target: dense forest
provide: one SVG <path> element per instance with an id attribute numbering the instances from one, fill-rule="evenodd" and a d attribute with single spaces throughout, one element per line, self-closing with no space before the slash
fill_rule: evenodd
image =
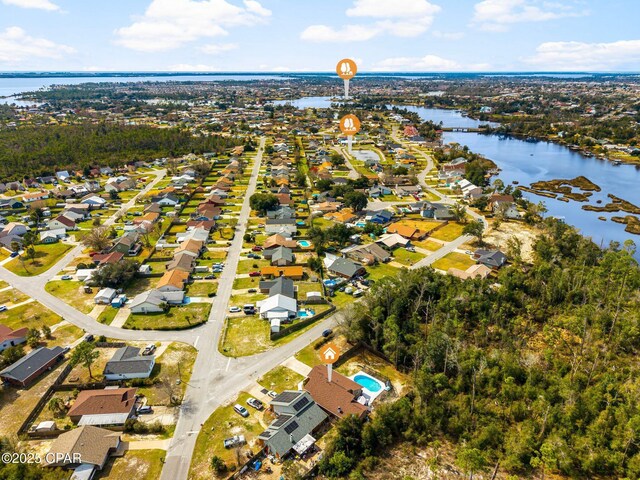
<path id="1" fill-rule="evenodd" d="M 145 126 L 126 126 L 107 124 L 83 124 L 85 125 L 32 127 L 0 131 L 0 178 L 5 182 L 11 180 L 21 180 L 26 176 L 50 175 L 61 169 L 80 170 L 88 166 L 103 165 L 118 166 L 135 161 L 148 161 L 161 157 L 171 157 L 190 153 L 219 152 L 243 142 L 239 139 L 219 136 L 194 136 L 188 131 L 176 128 L 161 129 Z"/>
<path id="2" fill-rule="evenodd" d="M 520 262 L 516 246 L 511 254 L 514 263 L 501 271 L 497 279 L 462 281 L 427 268 L 405 272 L 394 278 L 386 278 L 374 285 L 371 292 L 342 322 L 350 342 L 362 341 L 386 355 L 401 370 L 411 373 L 414 385 L 410 393 L 396 402 L 379 407 L 367 423 L 351 418 L 339 422 L 337 437 L 329 444 L 319 470 L 328 477 L 363 478 L 385 451 L 403 441 L 419 446 L 445 441 L 456 445 L 455 459 L 459 469 L 469 475 L 497 470 L 517 477 L 538 476 L 554 473 L 573 478 L 640 478 L 640 389 L 637 358 L 640 348 L 640 270 L 633 256 L 636 247 L 631 243 L 602 250 L 561 221 L 546 220 L 545 232 L 536 241 L 534 264 Z"/>

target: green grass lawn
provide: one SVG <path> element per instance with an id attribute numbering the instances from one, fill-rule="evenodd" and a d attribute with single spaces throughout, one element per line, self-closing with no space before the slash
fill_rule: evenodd
<path id="1" fill-rule="evenodd" d="M 269 337 L 270 325 L 268 321 L 261 319 L 257 316 L 248 316 L 242 315 L 238 317 L 229 317 L 226 322 L 224 339 L 219 348 L 224 355 L 232 357 L 240 357 L 262 352 L 267 350 L 271 345 Z"/>
<path id="2" fill-rule="evenodd" d="M 16 304 L 20 303 L 29 299 L 29 296 L 16 289 L 12 288 L 7 290 L 0 292 L 0 305 L 12 304 Z"/>
<path id="3" fill-rule="evenodd" d="M 31 302 L 31 303 L 0 313 L 0 323 L 13 329 L 24 327 L 41 329 L 43 325 L 51 326 L 62 321 L 62 317 L 49 310 L 38 302 Z"/>
<path id="4" fill-rule="evenodd" d="M 246 260 L 242 260 L 238 262 L 237 273 L 240 274 L 244 274 L 260 270 L 264 266 L 270 265 L 270 262 L 268 260 L 260 259 L 261 260 L 255 259 L 250 259 Z"/>
<path id="5" fill-rule="evenodd" d="M 258 381 L 259 384 L 269 390 L 275 391 L 279 393 L 285 390 L 297 390 L 299 384 L 304 378 L 303 376 L 284 366 L 280 365 L 268 372 L 261 378 Z"/>
<path id="6" fill-rule="evenodd" d="M 233 283 L 233 289 L 243 289 L 258 288 L 260 277 L 249 277 L 247 278 L 236 278 Z"/>
<path id="7" fill-rule="evenodd" d="M 57 243 L 49 245 L 35 245 L 35 258 L 32 260 L 24 260 L 24 263 L 20 258 L 16 258 L 5 264 L 5 268 L 20 276 L 31 276 L 38 275 L 46 271 L 50 268 L 67 252 L 73 247 L 64 243 Z"/>
<path id="8" fill-rule="evenodd" d="M 84 330 L 79 328 L 74 325 L 68 324 L 70 325 L 65 325 L 58 328 L 52 333 L 52 339 L 44 339 L 43 342 L 47 347 L 60 346 L 64 346 L 68 345 L 72 343 L 79 338 L 84 334 Z"/>
<path id="9" fill-rule="evenodd" d="M 393 253 L 395 261 L 402 264 L 406 266 L 410 266 L 416 263 L 426 256 L 421 253 L 417 252 L 411 252 L 403 248 L 397 248 Z"/>
<path id="10" fill-rule="evenodd" d="M 235 401 L 225 406 L 219 407 L 205 422 L 198 435 L 188 476 L 189 480 L 202 480 L 216 478 L 210 466 L 211 458 L 215 455 L 223 459 L 229 467 L 233 465 L 238 466 L 235 449 L 224 449 L 223 440 L 231 435 L 240 434 L 244 435 L 248 443 L 252 442 L 264 429 L 260 422 L 263 414 L 247 406 L 250 413 L 249 417 L 244 418 L 233 411 L 233 404 L 238 403 L 246 406 L 246 402 L 250 396 L 242 391 Z M 244 454 L 249 448 L 244 445 L 240 462 L 244 463 L 246 458 Z"/>
<path id="11" fill-rule="evenodd" d="M 98 322 L 108 325 L 110 325 L 114 319 L 119 310 L 119 309 L 108 306 L 107 306 L 105 310 L 98 316 Z"/>
<path id="12" fill-rule="evenodd" d="M 450 268 L 456 268 L 464 271 L 465 270 L 476 263 L 475 261 L 471 259 L 468 255 L 455 252 L 451 252 L 442 258 L 438 260 L 431 265 L 433 268 L 442 270 L 446 271 Z"/>
<path id="13" fill-rule="evenodd" d="M 400 271 L 399 269 L 388 264 L 383 264 L 379 263 L 374 266 L 367 267 L 367 271 L 369 274 L 367 278 L 372 279 L 375 281 L 379 280 L 384 277 L 389 276 L 396 276 Z"/>
<path id="14" fill-rule="evenodd" d="M 164 459 L 166 455 L 166 451 L 158 449 L 150 449 L 148 450 L 129 450 L 121 457 L 115 457 L 107 462 L 103 470 L 99 471 L 96 480 L 118 480 L 126 478 L 134 478 L 137 480 L 154 480 L 159 478 L 164 464 Z"/>
<path id="15" fill-rule="evenodd" d="M 217 281 L 208 281 L 197 281 L 187 286 L 187 295 L 191 297 L 207 297 L 211 293 L 217 292 L 218 286 Z"/>
<path id="16" fill-rule="evenodd" d="M 431 251 L 434 252 L 438 250 L 443 246 L 441 243 L 430 240 L 425 240 L 416 242 L 412 242 L 414 246 L 426 249 Z"/>
<path id="17" fill-rule="evenodd" d="M 194 303 L 183 306 L 171 307 L 168 313 L 144 314 L 131 314 L 122 328 L 144 330 L 163 329 L 167 330 L 188 328 L 198 325 L 207 321 L 211 305 L 208 303 Z"/>
<path id="18" fill-rule="evenodd" d="M 431 233 L 431 237 L 444 241 L 452 241 L 456 239 L 462 235 L 462 230 L 464 229 L 464 225 L 455 222 L 451 222 L 443 227 Z"/>
<path id="19" fill-rule="evenodd" d="M 84 313 L 89 313 L 94 308 L 95 304 L 93 300 L 95 294 L 85 294 L 83 289 L 84 285 L 82 282 L 70 280 L 56 280 L 48 282 L 45 286 L 45 290 L 70 305 Z M 97 293 L 98 289 L 93 289 Z"/>

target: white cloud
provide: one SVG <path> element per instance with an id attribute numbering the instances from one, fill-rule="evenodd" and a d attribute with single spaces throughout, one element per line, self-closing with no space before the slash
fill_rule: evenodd
<path id="1" fill-rule="evenodd" d="M 211 65 L 201 64 L 177 64 L 169 67 L 169 71 L 180 72 L 210 72 L 219 71 L 219 68 Z"/>
<path id="2" fill-rule="evenodd" d="M 332 27 L 323 25 L 313 25 L 306 28 L 301 34 L 300 38 L 303 40 L 318 42 L 348 42 L 367 41 L 380 33 L 380 29 L 376 27 L 372 27 L 357 25 L 347 25 L 337 30 Z"/>
<path id="3" fill-rule="evenodd" d="M 606 43 L 562 42 L 546 42 L 539 45 L 534 56 L 524 59 L 524 62 L 542 70 L 585 71 L 599 71 L 626 70 L 635 71 L 640 60 L 640 40 L 628 40 Z"/>
<path id="4" fill-rule="evenodd" d="M 376 19 L 374 23 L 363 25 L 347 25 L 337 28 L 325 25 L 313 25 L 306 28 L 301 34 L 301 39 L 311 41 L 320 42 L 365 41 L 384 33 L 400 37 L 415 37 L 425 32 L 431 26 L 436 14 L 442 9 L 437 5 L 432 4 L 425 0 L 398 1 L 394 0 L 355 0 L 352 7 L 346 10 L 346 15 L 350 17 L 371 18 Z"/>
<path id="5" fill-rule="evenodd" d="M 224 44 L 208 44 L 200 47 L 200 51 L 206 54 L 214 55 L 218 55 L 224 53 L 234 50 L 238 48 L 238 44 L 229 43 Z"/>
<path id="6" fill-rule="evenodd" d="M 510 25 L 518 23 L 548 21 L 568 17 L 573 17 L 587 15 L 588 11 L 577 11 L 571 6 L 563 3 L 540 0 L 483 0 L 474 5 L 474 15 L 471 23 L 476 25 L 483 30 L 495 32 L 506 31 Z"/>
<path id="7" fill-rule="evenodd" d="M 439 6 L 432 4 L 425 0 L 397 1 L 399 0 L 355 0 L 353 7 L 346 11 L 347 16 L 356 17 L 390 18 L 397 17 L 412 18 L 429 16 L 433 16 L 441 10 Z"/>
<path id="8" fill-rule="evenodd" d="M 461 69 L 461 65 L 454 60 L 446 59 L 436 55 L 426 55 L 423 57 L 394 57 L 383 60 L 375 64 L 373 70 L 378 71 L 456 71 Z"/>
<path id="9" fill-rule="evenodd" d="M 458 40 L 463 39 L 465 35 L 464 32 L 444 32 L 437 30 L 435 30 L 430 33 L 436 38 L 438 38 L 446 40 Z"/>
<path id="10" fill-rule="evenodd" d="M 43 10 L 54 11 L 59 10 L 59 6 L 53 3 L 49 0 L 2 0 L 2 4 L 9 5 L 30 9 L 39 9 Z"/>
<path id="11" fill-rule="evenodd" d="M 242 7 L 234 5 L 225 0 L 152 0 L 143 16 L 135 20 L 131 25 L 117 29 L 115 33 L 117 37 L 116 43 L 134 50 L 145 51 L 164 51 L 177 48 L 185 44 L 199 39 L 228 35 L 227 28 L 252 26 L 266 21 L 272 13 L 255 0 L 245 0 Z"/>
<path id="12" fill-rule="evenodd" d="M 66 54 L 74 53 L 75 49 L 69 46 L 58 44 L 46 39 L 33 37 L 29 36 L 21 27 L 7 27 L 3 32 L 0 32 L 0 62 L 11 64 L 15 64 L 26 59 L 30 59 L 35 57 L 57 59 L 61 58 Z"/>

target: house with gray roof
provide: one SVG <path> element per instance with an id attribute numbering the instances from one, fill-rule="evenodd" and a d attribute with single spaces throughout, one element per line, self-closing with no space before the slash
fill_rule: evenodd
<path id="1" fill-rule="evenodd" d="M 364 275 L 366 272 L 365 268 L 360 264 L 354 262 L 348 259 L 339 257 L 334 260 L 327 268 L 328 272 L 334 276 L 338 276 L 349 279 L 359 275 Z"/>
<path id="2" fill-rule="evenodd" d="M 270 407 L 277 417 L 264 432 L 258 436 L 259 443 L 264 446 L 265 452 L 281 459 L 294 450 L 300 454 L 305 445 L 312 445 L 315 441 L 311 435 L 327 420 L 328 416 L 315 402 L 308 392 L 288 390 L 280 394 L 272 400 Z"/>
<path id="3" fill-rule="evenodd" d="M 267 293 L 270 297 L 279 294 L 292 298 L 296 298 L 295 285 L 293 280 L 282 276 L 272 280 L 264 280 L 259 282 L 259 289 L 261 293 Z"/>
<path id="4" fill-rule="evenodd" d="M 103 375 L 106 380 L 118 380 L 138 378 L 149 378 L 155 364 L 155 359 L 153 355 L 146 356 L 142 356 L 138 347 L 126 346 L 118 349 L 107 363 L 104 370 Z"/>
<path id="5" fill-rule="evenodd" d="M 0 379 L 17 386 L 25 387 L 32 383 L 36 378 L 46 371 L 50 369 L 63 358 L 65 351 L 62 347 L 57 346 L 52 348 L 41 347 L 34 350 L 11 365 L 0 372 Z"/>
<path id="6" fill-rule="evenodd" d="M 280 246 L 263 253 L 264 258 L 270 259 L 272 265 L 280 266 L 284 266 L 293 265 L 295 262 L 295 257 L 291 248 Z"/>

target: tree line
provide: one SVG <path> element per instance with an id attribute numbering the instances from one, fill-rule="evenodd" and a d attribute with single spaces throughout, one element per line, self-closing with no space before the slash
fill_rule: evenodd
<path id="1" fill-rule="evenodd" d="M 638 302 L 640 270 L 634 256 L 634 244 L 614 244 L 603 250 L 562 222 L 548 218 L 543 234 L 535 242 L 533 264 L 523 262 L 514 242 L 510 256 L 513 263 L 499 272 L 497 278 L 462 280 L 424 268 L 377 281 L 362 303 L 354 305 L 343 321 L 343 328 L 350 342 L 362 341 L 384 354 L 399 369 L 411 375 L 413 387 L 409 394 L 396 402 L 376 408 L 369 423 L 350 418 L 339 422 L 336 439 L 330 442 L 320 465 L 320 472 L 331 477 L 363 478 L 387 450 L 403 441 L 420 446 L 445 441 L 456 446 L 456 465 L 468 475 L 497 468 L 519 478 L 555 473 L 575 478 L 640 478 L 640 416 L 637 354 L 640 348 L 640 306 Z"/>

